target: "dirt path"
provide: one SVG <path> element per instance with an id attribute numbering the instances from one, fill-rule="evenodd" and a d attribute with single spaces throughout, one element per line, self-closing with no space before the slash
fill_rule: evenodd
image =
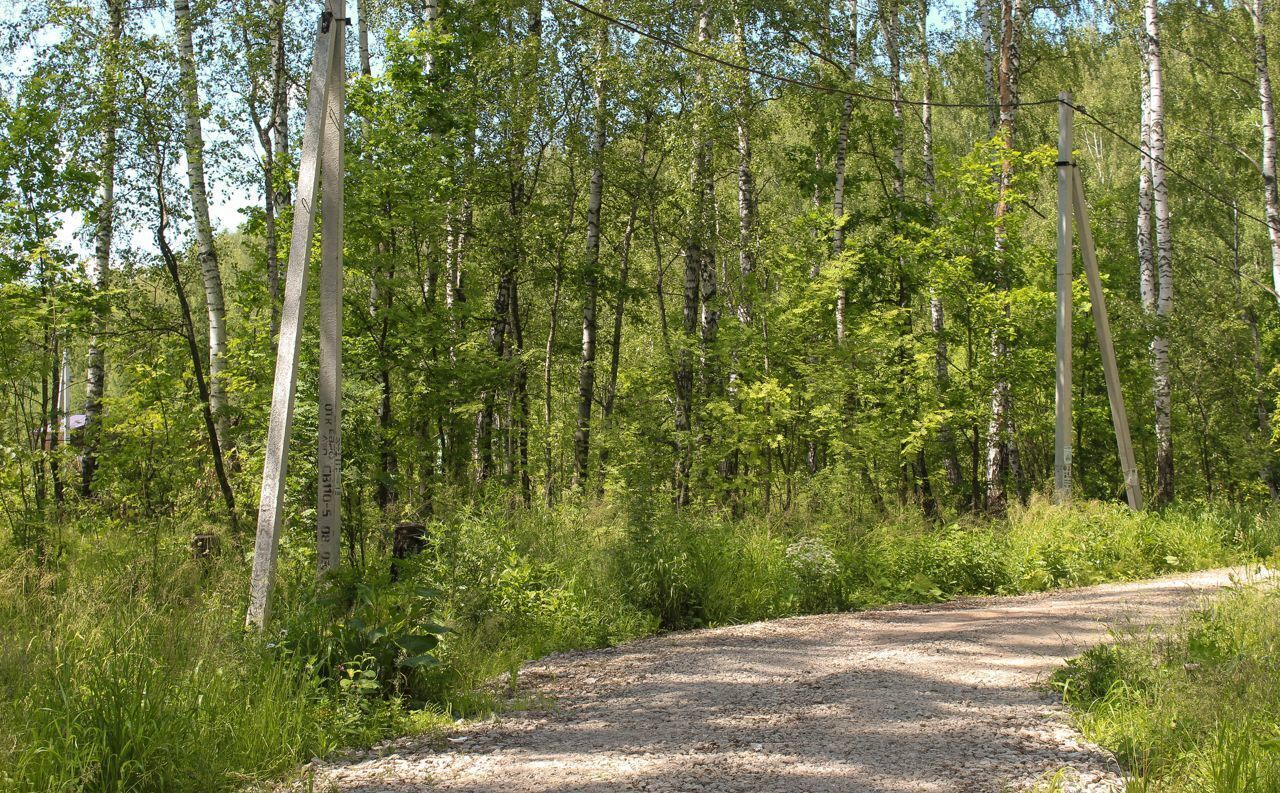
<path id="1" fill-rule="evenodd" d="M 1139 628 L 1165 622 L 1209 592 L 1229 583 L 1232 571 L 1220 570 L 1147 581 L 1012 598 L 975 599 L 929 607 L 795 618 L 652 638 L 609 650 L 557 655 L 524 667 L 521 687 L 547 697 L 548 708 L 508 714 L 493 722 L 461 725 L 446 747 L 429 748 L 405 738 L 369 756 L 319 768 L 315 790 L 351 793 L 434 790 L 480 793 L 546 793 L 636 791 L 744 793 L 830 791 L 998 791 L 1022 789 L 1063 769 L 1067 790 L 1115 790 L 1121 786 L 1115 761 L 1070 729 L 1052 694 L 1040 684 L 1065 659 L 1106 637 L 1108 628 Z"/>

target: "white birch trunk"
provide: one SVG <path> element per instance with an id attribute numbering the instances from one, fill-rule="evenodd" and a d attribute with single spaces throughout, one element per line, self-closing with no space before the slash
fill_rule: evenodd
<path id="1" fill-rule="evenodd" d="M 845 237 L 844 229 L 848 142 L 853 109 L 853 97 L 845 96 L 842 106 L 835 157 L 835 183 L 833 193 L 833 217 L 835 224 L 832 237 L 832 258 L 838 258 L 843 253 Z M 857 0 L 849 0 L 850 17 L 847 38 L 848 75 L 850 80 L 857 82 L 859 69 L 858 46 L 858 28 L 859 12 Z M 842 284 L 837 295 L 835 318 L 837 343 L 843 346 L 847 337 L 847 316 L 848 288 Z"/>
<path id="2" fill-rule="evenodd" d="M 1141 301 L 1145 311 L 1153 316 L 1156 308 L 1156 273 L 1152 234 L 1152 169 L 1149 157 L 1150 149 L 1150 82 L 1148 53 L 1144 43 L 1142 47 L 1141 112 L 1140 141 L 1142 152 L 1139 157 L 1139 185 L 1137 215 L 1137 252 L 1139 265 Z"/>
<path id="3" fill-rule="evenodd" d="M 1150 89 L 1149 112 L 1153 207 L 1154 211 L 1157 288 L 1156 299 L 1156 333 L 1151 345 L 1154 370 L 1154 396 L 1157 449 L 1157 481 L 1155 500 L 1157 504 L 1168 504 L 1174 496 L 1174 467 L 1171 418 L 1171 400 L 1170 349 L 1168 330 L 1173 310 L 1173 274 L 1171 228 L 1165 164 L 1163 72 L 1161 60 L 1156 0 L 1144 0 L 1144 16 Z"/>
<path id="4" fill-rule="evenodd" d="M 103 47 L 103 91 L 101 99 L 104 112 L 101 158 L 99 168 L 98 209 L 94 237 L 94 287 L 101 295 L 109 288 L 111 251 L 114 229 L 115 174 L 118 150 L 117 134 L 116 93 L 120 55 L 118 51 L 123 28 L 124 0 L 109 0 L 107 34 Z M 105 390 L 105 355 L 100 338 L 106 329 L 106 308 L 96 314 L 92 325 L 93 331 L 88 341 L 86 377 L 84 443 L 81 458 L 81 495 L 91 497 L 97 462 L 96 450 Z"/>
<path id="5" fill-rule="evenodd" d="M 275 205 L 277 209 L 287 206 L 292 200 L 288 176 L 290 167 L 289 142 L 289 83 L 286 57 L 285 20 L 289 0 L 271 0 L 270 6 L 273 30 L 271 45 L 271 54 L 273 75 L 272 87 L 274 164 L 277 170 L 277 178 L 275 188 Z"/>
<path id="6" fill-rule="evenodd" d="M 1253 19 L 1255 34 L 1255 64 L 1260 104 L 1262 132 L 1262 171 L 1264 186 L 1265 212 L 1271 249 L 1273 282 L 1277 300 L 1280 301 L 1280 189 L 1277 185 L 1277 149 L 1275 115 L 1267 52 L 1267 43 L 1265 31 L 1265 0 L 1253 0 L 1250 10 Z"/>
<path id="7" fill-rule="evenodd" d="M 756 266 L 755 218 L 756 214 L 752 148 L 750 134 L 749 116 L 752 99 L 750 80 L 743 79 L 737 120 L 738 158 L 738 220 L 740 291 L 737 302 L 736 311 L 739 323 L 744 326 L 750 325 L 752 321 L 751 283 Z M 746 64 L 747 58 L 743 25 L 740 19 L 735 22 L 737 44 L 740 58 Z"/>
<path id="8" fill-rule="evenodd" d="M 1010 433 L 1011 391 L 1007 376 L 1002 372 L 1009 352 L 1003 329 L 997 328 L 991 335 L 991 352 L 997 373 L 990 400 L 990 418 L 987 435 L 987 507 L 991 512 L 1002 513 L 1007 506 L 1006 477 L 1010 464 Z M 1021 14 L 1021 0 L 1001 0 L 998 82 L 999 98 L 999 134 L 1003 147 L 1012 151 L 1015 142 L 1019 61 L 1018 46 L 1018 26 Z M 995 210 L 995 251 L 997 262 L 997 287 L 1003 294 L 1002 315 L 1007 324 L 1010 315 L 1006 253 L 1007 245 L 1005 221 L 1008 205 L 1007 195 L 1012 177 L 1012 161 L 1007 155 L 1003 160 L 999 180 L 999 196 Z"/>
<path id="9" fill-rule="evenodd" d="M 936 164 L 934 150 L 932 113 L 933 75 L 928 25 L 930 6 L 929 0 L 921 0 L 918 21 L 921 50 L 922 103 L 920 113 L 922 132 L 922 166 L 925 191 L 924 201 L 927 212 L 932 217 L 934 210 L 936 186 Z M 936 387 L 940 398 L 945 400 L 950 387 L 949 353 L 945 330 L 945 310 L 936 288 L 930 287 L 930 327 L 935 339 L 934 362 Z M 944 465 L 947 484 L 953 490 L 961 485 L 962 473 L 958 458 L 954 433 L 949 421 L 943 421 L 939 428 L 939 440 L 943 449 Z"/>
<path id="10" fill-rule="evenodd" d="M 215 417 L 220 446 L 225 452 L 232 448 L 229 437 L 224 375 L 227 342 L 226 311 L 221 277 L 211 224 L 204 164 L 204 149 L 201 118 L 202 110 L 199 97 L 189 0 L 174 0 L 180 81 L 185 124 L 184 143 L 198 261 L 205 291 L 209 341 L 209 373 L 210 405 Z"/>

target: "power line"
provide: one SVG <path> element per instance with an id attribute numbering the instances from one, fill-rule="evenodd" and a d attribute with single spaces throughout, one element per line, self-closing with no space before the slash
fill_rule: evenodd
<path id="1" fill-rule="evenodd" d="M 747 73 L 761 78 L 825 93 L 884 103 L 936 108 L 977 109 L 989 110 L 1000 109 L 1001 105 L 988 102 L 948 102 L 915 100 L 906 98 L 896 99 L 886 96 L 815 83 L 789 76 L 776 74 L 748 65 L 734 62 L 705 51 L 694 48 L 644 29 L 635 24 L 590 7 L 577 0 L 561 0 L 566 4 L 621 29 L 692 56 L 716 63 L 724 67 Z M 1056 104 L 1061 100 L 1054 98 L 1013 103 L 1017 107 L 1026 107 Z"/>
<path id="2" fill-rule="evenodd" d="M 1088 111 L 1082 106 L 1067 102 L 1074 110 L 1091 121 L 1095 125 L 1113 136 L 1151 162 L 1161 164 L 1167 172 L 1216 202 L 1269 229 L 1280 231 L 1280 228 L 1273 227 L 1267 220 L 1239 207 L 1238 203 L 1223 197 L 1210 188 L 1169 165 L 1167 161 L 1154 156 L 1141 145 L 1133 141 Z"/>
<path id="3" fill-rule="evenodd" d="M 936 108 L 999 110 L 1001 105 L 987 102 L 949 102 L 900 99 L 811 82 L 797 78 L 773 73 L 745 64 L 737 63 L 646 30 L 636 24 L 595 9 L 577 0 L 561 0 L 566 4 L 618 28 L 697 58 L 765 79 L 825 93 L 884 103 Z M 1269 229 L 1280 231 L 1263 218 L 1240 208 L 1237 203 L 1224 198 L 1213 190 L 1169 165 L 1165 160 L 1153 156 L 1145 148 L 1131 140 L 1081 106 L 1070 102 L 1066 103 L 1097 126 L 1140 154 L 1144 158 L 1161 164 L 1167 172 L 1216 202 Z M 1059 98 L 1014 102 L 1016 107 L 1044 106 L 1064 102 Z"/>

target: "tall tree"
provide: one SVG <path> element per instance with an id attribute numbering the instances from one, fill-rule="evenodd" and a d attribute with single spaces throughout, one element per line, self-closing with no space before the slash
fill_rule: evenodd
<path id="1" fill-rule="evenodd" d="M 853 112 L 853 95 L 846 94 L 843 99 L 837 135 L 835 158 L 835 181 L 832 196 L 832 209 L 834 224 L 832 235 L 832 256 L 838 259 L 844 251 L 846 233 L 845 204 L 848 153 L 851 123 Z M 848 80 L 855 83 L 859 77 L 858 27 L 859 21 L 858 0 L 849 0 L 849 17 L 846 41 L 846 72 Z M 849 293 L 847 285 L 842 283 L 837 294 L 835 323 L 837 344 L 843 345 L 847 339 L 846 316 Z"/>
<path id="2" fill-rule="evenodd" d="M 1151 172 L 1156 257 L 1155 332 L 1151 345 L 1154 373 L 1155 430 L 1157 446 L 1157 481 L 1154 499 L 1156 504 L 1166 504 L 1172 501 L 1174 494 L 1174 464 L 1172 434 L 1172 392 L 1169 327 L 1173 311 L 1173 265 L 1169 199 L 1166 179 L 1164 115 L 1164 85 L 1156 0 L 1144 0 L 1144 21 L 1146 60 L 1149 78 L 1149 160 Z"/>
<path id="3" fill-rule="evenodd" d="M 102 69 L 100 108 L 102 116 L 101 149 L 98 172 L 98 195 L 94 239 L 94 285 L 101 301 L 110 286 L 111 250 L 115 227 L 115 186 L 118 148 L 117 129 L 119 122 L 119 88 L 121 65 L 121 41 L 124 22 L 124 0 L 108 0 L 106 34 L 100 46 Z M 80 493 L 86 498 L 92 495 L 94 478 L 97 467 L 97 453 L 103 400 L 106 383 L 105 355 L 101 339 L 106 329 L 108 306 L 100 303 L 97 307 L 93 323 L 93 332 L 89 339 L 85 383 L 85 421 L 81 459 Z"/>
<path id="4" fill-rule="evenodd" d="M 929 0 L 920 0 L 917 10 L 917 20 L 920 49 L 921 104 L 920 109 L 922 174 L 924 186 L 924 207 L 929 223 L 935 222 L 936 162 L 934 147 L 933 104 L 933 69 L 928 20 L 930 9 Z M 935 339 L 934 358 L 935 386 L 940 397 L 945 401 L 950 390 L 950 363 L 945 326 L 945 312 L 941 296 L 935 287 L 931 287 L 929 295 L 930 327 Z M 938 436 L 942 451 L 947 485 L 954 490 L 961 488 L 962 478 L 954 433 L 949 419 L 945 418 L 940 423 Z"/>
<path id="5" fill-rule="evenodd" d="M 1009 353 L 1007 326 L 1012 314 L 1009 302 L 1011 266 L 1008 260 L 1008 239 L 1005 219 L 1009 209 L 1009 194 L 1012 180 L 1020 70 L 1019 40 L 1022 9 L 1021 0 L 1000 0 L 997 82 L 998 102 L 998 139 L 1003 149 L 994 219 L 996 286 L 1001 295 L 1001 311 L 1005 324 L 992 330 L 991 351 L 997 376 L 990 395 L 990 418 L 987 434 L 987 507 L 992 513 L 1002 514 L 1007 504 L 1007 477 L 1010 467 L 1010 413 L 1012 409 L 1012 396 L 1008 374 L 1005 370 Z"/>
<path id="6" fill-rule="evenodd" d="M 1265 25 L 1265 0 L 1252 0 L 1246 5 L 1252 18 L 1255 44 L 1254 61 L 1258 89 L 1262 134 L 1262 174 L 1264 186 L 1265 213 L 1271 250 L 1273 284 L 1276 292 L 1275 298 L 1280 302 L 1280 187 L 1277 183 L 1277 137 L 1275 113 L 1269 69 Z"/>
<path id="7" fill-rule="evenodd" d="M 209 347 L 209 382 L 210 404 L 215 417 L 221 448 L 228 452 L 234 448 L 230 438 L 226 398 L 225 369 L 228 336 L 224 292 L 210 216 L 202 125 L 203 108 L 200 101 L 193 40 L 193 22 L 189 0 L 174 0 L 175 23 L 182 104 L 185 121 L 184 146 L 197 256 L 205 292 Z"/>
<path id="8" fill-rule="evenodd" d="M 690 502 L 690 475 L 692 464 L 692 431 L 694 376 L 690 347 L 701 325 L 702 333 L 703 367 L 701 371 L 705 383 L 708 337 L 713 339 L 718 316 L 703 302 L 708 294 L 714 295 L 714 260 L 708 226 L 711 216 L 707 206 L 712 202 L 707 188 L 714 184 L 712 173 L 712 137 L 707 127 L 708 104 L 705 99 L 706 81 L 700 68 L 695 75 L 694 98 L 693 149 L 690 168 L 688 224 L 683 253 L 684 266 L 682 312 L 682 338 L 679 346 L 675 374 L 675 426 L 677 435 L 676 504 L 683 507 Z M 697 6 L 696 37 L 699 45 L 704 48 L 710 41 L 710 18 L 706 3 Z"/>
<path id="9" fill-rule="evenodd" d="M 595 366 L 597 339 L 597 310 L 600 262 L 601 210 L 604 185 L 604 158 L 607 130 L 607 88 L 604 77 L 608 48 L 608 28 L 600 24 L 598 35 L 594 85 L 595 107 L 590 153 L 592 169 L 589 185 L 586 221 L 586 248 L 583 266 L 583 275 L 585 291 L 583 310 L 581 357 L 579 372 L 578 411 L 574 439 L 574 465 L 575 483 L 581 489 L 586 489 L 589 476 L 591 420 L 595 389 Z"/>

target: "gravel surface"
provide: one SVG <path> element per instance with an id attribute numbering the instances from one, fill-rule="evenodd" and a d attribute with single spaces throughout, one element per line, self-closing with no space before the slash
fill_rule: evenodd
<path id="1" fill-rule="evenodd" d="M 602 793 L 620 791 L 733 793 L 835 791 L 1000 791 L 1028 789 L 1056 777 L 1066 791 L 1116 791 L 1124 787 L 1115 760 L 1071 728 L 1057 699 L 1043 682 L 1065 659 L 1108 637 L 1108 630 L 1138 630 L 1169 621 L 1202 596 L 1248 574 L 1243 569 L 1210 571 L 1160 579 L 1010 598 L 976 598 L 933 606 L 805 617 L 660 636 L 607 650 L 558 654 L 524 666 L 520 686 L 539 705 L 483 722 L 460 723 L 444 742 L 405 738 L 362 755 L 310 766 L 317 792 L 378 793 L 436 790 L 482 793 Z"/>

